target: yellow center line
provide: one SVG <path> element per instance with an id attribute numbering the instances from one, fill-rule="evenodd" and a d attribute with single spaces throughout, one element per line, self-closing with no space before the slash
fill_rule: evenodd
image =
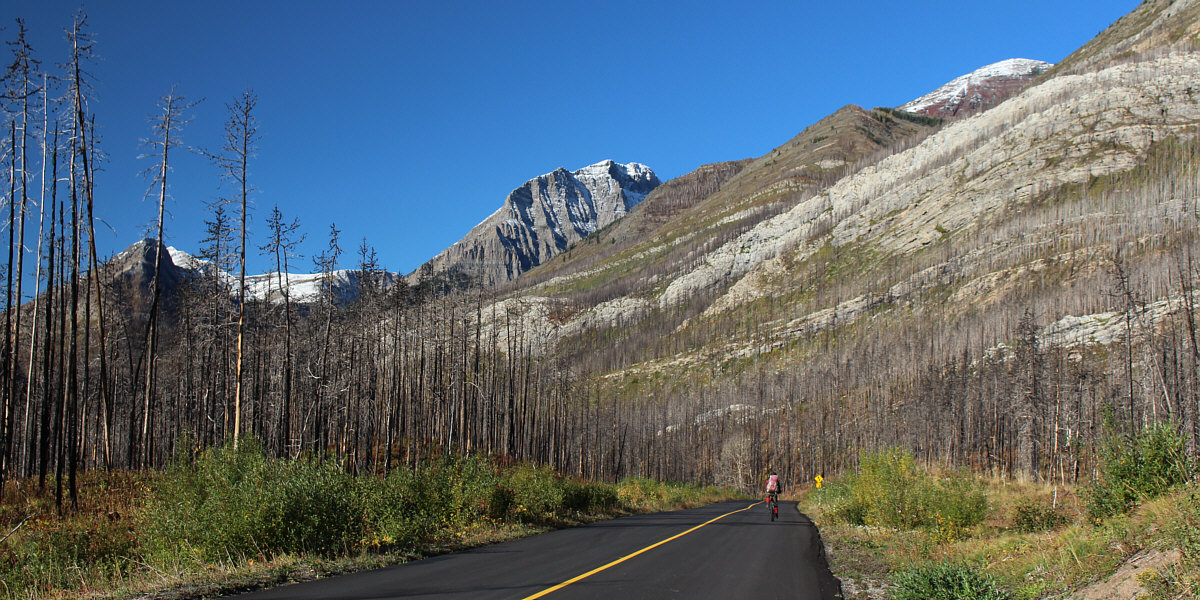
<path id="1" fill-rule="evenodd" d="M 744 508 L 721 515 L 694 527 L 620 558 L 537 593 L 526 597 L 520 600 L 535 600 L 605 570 L 655 548 L 685 535 L 730 515 L 745 511 L 761 503 L 757 502 Z"/>

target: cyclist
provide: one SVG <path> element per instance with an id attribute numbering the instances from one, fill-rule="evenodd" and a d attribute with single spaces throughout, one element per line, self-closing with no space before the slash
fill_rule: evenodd
<path id="1" fill-rule="evenodd" d="M 782 488 L 779 477 L 774 470 L 772 470 L 766 484 L 766 491 L 768 495 L 768 499 L 772 499 L 778 502 L 778 495 Z"/>

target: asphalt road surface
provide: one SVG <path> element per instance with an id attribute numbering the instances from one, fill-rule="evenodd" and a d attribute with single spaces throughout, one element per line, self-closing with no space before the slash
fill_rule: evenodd
<path id="1" fill-rule="evenodd" d="M 772 523 L 764 504 L 740 501 L 720 503 L 701 508 L 620 518 L 371 571 L 257 591 L 237 596 L 245 600 L 289 599 L 356 600 L 409 599 L 457 599 L 554 600 L 615 598 L 622 600 L 673 598 L 825 600 L 839 598 L 837 580 L 830 574 L 816 527 L 789 502 L 780 502 L 780 519 Z"/>

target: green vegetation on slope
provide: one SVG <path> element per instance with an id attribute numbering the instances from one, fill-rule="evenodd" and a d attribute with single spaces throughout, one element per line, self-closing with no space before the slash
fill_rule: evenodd
<path id="1" fill-rule="evenodd" d="M 1175 424 L 1161 423 L 1146 428 L 1136 437 L 1111 436 L 1101 450 L 1099 477 L 1085 490 L 1088 516 L 1098 521 L 1130 510 L 1142 501 L 1160 496 L 1168 490 L 1191 480 L 1196 469 L 1194 464 L 1187 458 L 1185 437 L 1177 433 Z"/>

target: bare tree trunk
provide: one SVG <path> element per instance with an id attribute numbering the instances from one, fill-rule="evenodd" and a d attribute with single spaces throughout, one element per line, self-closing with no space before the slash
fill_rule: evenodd
<path id="1" fill-rule="evenodd" d="M 246 249 L 248 210 L 248 202 L 251 189 L 248 182 L 248 171 L 249 159 L 255 151 L 258 137 L 254 111 L 258 96 L 248 89 L 228 107 L 231 115 L 226 125 L 224 149 L 226 153 L 221 160 L 226 173 L 240 188 L 240 231 L 237 340 L 236 345 L 233 445 L 237 448 L 241 432 L 241 419 L 245 395 L 244 379 L 246 310 Z"/>
<path id="2" fill-rule="evenodd" d="M 48 133 L 48 118 L 49 110 L 44 110 L 43 117 L 41 171 L 38 242 L 36 254 L 37 264 L 35 271 L 35 287 L 33 295 L 32 322 L 30 334 L 30 348 L 26 381 L 25 422 L 22 435 L 27 447 L 26 468 L 27 473 L 33 473 L 36 449 L 30 429 L 32 419 L 34 376 L 36 361 L 39 310 L 43 308 L 41 301 L 42 258 L 46 207 L 46 177 Z M 43 103 L 48 98 L 47 85 L 47 78 L 43 75 Z M 57 177 L 54 172 L 50 177 Z"/>

